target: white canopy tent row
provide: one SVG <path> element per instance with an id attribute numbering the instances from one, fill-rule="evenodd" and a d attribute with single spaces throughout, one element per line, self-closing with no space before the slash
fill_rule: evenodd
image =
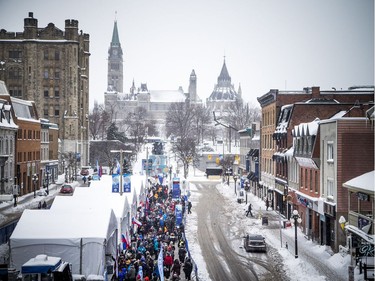
<path id="1" fill-rule="evenodd" d="M 21 270 L 22 265 L 30 259 L 41 254 L 58 257 L 72 264 L 72 273 L 88 276 L 91 275 L 97 275 L 106 276 L 106 257 L 116 257 L 117 249 L 117 223 L 116 218 L 112 209 L 84 210 L 78 211 L 66 208 L 65 210 L 25 210 L 22 215 L 15 229 L 10 238 L 10 259 L 11 263 L 17 270 Z"/>
<path id="2" fill-rule="evenodd" d="M 100 181 L 92 181 L 90 187 L 76 187 L 73 196 L 56 196 L 50 210 L 25 211 L 10 239 L 10 250 L 11 260 L 17 270 L 21 268 L 22 264 L 39 254 L 44 254 L 50 256 L 60 257 L 66 261 L 72 263 L 72 273 L 86 276 L 93 275 L 106 276 L 106 263 L 113 262 L 111 257 L 116 258 L 118 246 L 121 242 L 121 234 L 128 234 L 131 226 L 131 218 L 136 215 L 139 198 L 145 196 L 142 176 L 131 176 L 131 192 L 113 193 L 111 176 L 104 175 Z"/>
<path id="3" fill-rule="evenodd" d="M 144 183 L 145 177 L 141 175 L 131 175 L 131 187 L 130 192 L 123 192 L 122 195 L 120 193 L 112 192 L 112 179 L 111 175 L 103 175 L 99 181 L 92 181 L 90 187 L 77 187 L 72 197 L 77 199 L 80 201 L 85 201 L 88 207 L 91 205 L 96 208 L 101 205 L 109 207 L 113 209 L 117 218 L 119 231 L 118 235 L 120 244 L 121 240 L 121 236 L 125 235 L 130 242 L 129 232 L 132 225 L 132 218 L 137 216 L 137 208 L 139 204 L 145 196 L 145 192 Z M 91 198 L 88 201 L 87 198 Z"/>

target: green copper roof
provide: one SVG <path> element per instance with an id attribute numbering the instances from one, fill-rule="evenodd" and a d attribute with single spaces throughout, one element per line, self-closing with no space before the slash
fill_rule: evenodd
<path id="1" fill-rule="evenodd" d="M 112 46 L 117 45 L 115 46 L 120 46 L 120 42 L 118 32 L 117 25 L 117 21 L 115 21 L 114 26 L 112 38 L 111 44 Z"/>

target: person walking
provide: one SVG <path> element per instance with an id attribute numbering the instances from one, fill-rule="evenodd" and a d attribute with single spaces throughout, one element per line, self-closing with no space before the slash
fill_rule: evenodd
<path id="1" fill-rule="evenodd" d="M 250 214 L 251 217 L 253 217 L 252 210 L 252 204 L 250 203 L 248 207 L 248 209 L 246 213 L 246 217 L 247 216 Z"/>
<path id="2" fill-rule="evenodd" d="M 192 203 L 189 201 L 188 202 L 188 214 L 191 214 Z"/>
<path id="3" fill-rule="evenodd" d="M 185 279 L 190 281 L 191 279 L 191 275 L 193 268 L 192 261 L 191 263 L 190 258 L 187 257 L 185 261 L 183 266 L 183 270 L 185 274 Z"/>

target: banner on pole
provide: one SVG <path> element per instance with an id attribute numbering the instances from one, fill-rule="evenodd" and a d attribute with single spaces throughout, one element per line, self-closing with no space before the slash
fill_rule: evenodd
<path id="1" fill-rule="evenodd" d="M 123 174 L 123 191 L 126 192 L 131 192 L 131 179 L 130 174 Z"/>
<path id="2" fill-rule="evenodd" d="M 119 191 L 120 186 L 119 181 L 119 175 L 117 174 L 112 174 L 112 192 L 114 193 L 118 193 Z"/>

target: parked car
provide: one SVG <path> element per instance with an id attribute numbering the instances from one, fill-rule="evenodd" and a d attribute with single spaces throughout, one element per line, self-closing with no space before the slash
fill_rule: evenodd
<path id="1" fill-rule="evenodd" d="M 80 175 L 85 176 L 89 176 L 89 170 L 90 169 L 82 168 L 80 174 Z"/>
<path id="2" fill-rule="evenodd" d="M 41 190 L 36 191 L 36 195 L 39 196 L 47 196 L 48 195 L 46 191 L 46 190 L 41 189 Z"/>
<path id="3" fill-rule="evenodd" d="M 74 189 L 71 185 L 67 184 L 63 184 L 60 190 L 61 195 L 62 194 L 73 194 L 74 190 Z"/>
<path id="4" fill-rule="evenodd" d="M 266 252 L 267 250 L 267 246 L 265 240 L 265 239 L 262 235 L 256 234 L 248 234 L 244 239 L 244 247 L 247 252 L 251 252 L 256 251 Z"/>

